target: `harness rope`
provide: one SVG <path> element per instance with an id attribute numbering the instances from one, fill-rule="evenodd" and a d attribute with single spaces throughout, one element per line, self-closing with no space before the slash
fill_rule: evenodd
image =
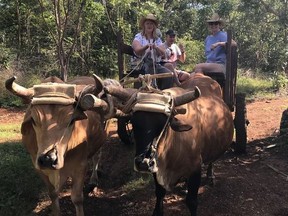
<path id="1" fill-rule="evenodd" d="M 123 108 L 123 112 L 125 113 L 134 112 L 133 107 L 137 104 L 150 103 L 151 110 L 149 111 L 153 112 L 153 104 L 157 104 L 163 107 L 164 106 L 168 104 L 168 105 L 170 112 L 164 112 L 165 109 L 159 110 L 156 106 L 156 112 L 160 112 L 165 114 L 166 116 L 167 114 L 167 119 L 158 137 L 154 139 L 151 145 L 150 146 L 148 151 L 144 152 L 137 157 L 139 157 L 143 158 L 143 161 L 147 161 L 149 171 L 153 173 L 157 172 L 157 152 L 159 144 L 160 141 L 168 127 L 173 113 L 174 107 L 174 101 L 173 99 L 169 99 L 170 103 L 167 102 L 163 103 L 164 99 L 162 101 L 158 99 L 153 100 L 153 95 L 150 100 L 149 98 L 145 98 L 139 101 L 138 95 L 139 91 L 144 89 L 144 87 L 133 94 L 127 102 Z M 147 92 L 147 94 L 152 93 L 162 94 L 163 95 L 164 93 L 157 89 L 153 89 L 149 88 L 149 92 Z M 137 110 L 138 111 L 142 110 L 141 109 L 141 104 L 139 109 L 139 106 Z M 142 111 L 147 111 L 144 107 Z M 149 156 L 147 153 L 150 151 L 150 152 Z M 168 97 L 171 97 L 170 93 Z"/>
<path id="2" fill-rule="evenodd" d="M 120 83 L 124 81 L 125 79 L 126 78 L 132 73 L 136 70 L 136 67 L 137 69 L 142 62 L 143 62 L 145 57 L 147 56 L 148 52 L 145 52 L 143 56 L 139 62 L 140 63 L 136 63 L 138 64 L 125 76 L 120 80 Z"/>
<path id="3" fill-rule="evenodd" d="M 152 61 L 153 70 L 153 74 L 156 74 L 156 50 L 151 48 L 150 46 L 150 50 Z M 152 79 L 152 86 L 154 85 L 155 88 L 158 88 L 157 83 L 155 78 L 153 81 Z M 151 45 L 152 44 L 155 42 L 153 40 L 152 43 L 151 42 L 150 40 Z"/>
<path id="4" fill-rule="evenodd" d="M 164 132 L 165 132 L 169 125 L 172 114 L 172 110 L 170 114 L 169 114 L 164 126 L 162 130 L 157 139 L 154 139 L 150 147 L 151 153 L 150 153 L 149 170 L 153 173 L 158 171 L 157 160 L 158 160 L 158 156 L 157 152 L 160 140 L 163 136 Z M 173 111 L 174 105 L 174 100 L 172 100 L 171 108 Z M 155 163 L 157 164 L 154 164 Z"/>
<path id="5" fill-rule="evenodd" d="M 155 49 L 152 49 L 150 46 L 150 48 L 146 50 L 144 54 L 141 58 L 141 59 L 133 69 L 121 79 L 120 78 L 120 83 L 122 82 L 128 77 L 138 68 L 140 64 L 144 62 L 144 60 L 147 56 L 150 50 L 151 55 L 153 70 L 153 74 L 156 74 L 156 58 Z M 153 87 L 158 88 L 157 86 L 156 79 Z M 153 41 L 148 42 L 152 44 L 155 42 Z M 149 80 L 150 85 L 153 80 Z M 142 74 L 138 75 L 141 76 L 141 75 Z"/>

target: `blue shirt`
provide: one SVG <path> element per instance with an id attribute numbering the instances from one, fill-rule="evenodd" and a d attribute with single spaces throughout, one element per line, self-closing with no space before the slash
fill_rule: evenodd
<path id="1" fill-rule="evenodd" d="M 205 50 L 206 62 L 209 63 L 216 63 L 225 64 L 226 62 L 226 58 L 225 47 L 221 46 L 217 46 L 214 50 L 211 50 L 211 45 L 218 42 L 227 42 L 227 33 L 222 31 L 220 31 L 215 34 L 217 35 L 210 35 L 206 37 L 205 42 Z"/>

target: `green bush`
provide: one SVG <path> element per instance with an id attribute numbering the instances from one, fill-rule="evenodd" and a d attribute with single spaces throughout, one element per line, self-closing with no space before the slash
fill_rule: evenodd
<path id="1" fill-rule="evenodd" d="M 19 97 L 15 96 L 11 93 L 5 88 L 5 81 L 10 78 L 14 76 L 16 76 L 17 77 L 16 82 L 21 85 L 28 88 L 33 86 L 35 84 L 39 84 L 41 79 L 41 77 L 36 74 L 28 73 L 24 75 L 20 72 L 16 70 L 10 69 L 6 69 L 2 71 L 1 70 L 0 91 L 0 106 L 3 107 L 22 107 L 23 105 L 22 101 Z"/>
<path id="2" fill-rule="evenodd" d="M 187 36 L 182 37 L 184 38 L 179 38 L 179 41 L 178 39 L 177 44 L 181 43 L 184 45 L 186 52 L 186 59 L 185 63 L 179 63 L 178 65 L 179 69 L 186 70 L 184 71 L 192 72 L 196 64 L 205 61 L 204 54 L 204 44 L 201 42 L 191 39 L 191 37 Z"/>
<path id="3" fill-rule="evenodd" d="M 281 91 L 285 88 L 287 87 L 287 78 L 282 75 L 281 76 L 274 74 L 271 76 L 259 76 L 257 72 L 253 73 L 245 73 L 242 71 L 238 70 L 237 82 L 236 91 L 237 92 L 245 93 L 248 99 L 249 98 L 261 98 L 266 97 L 264 98 L 270 97 L 268 98 L 274 97 Z"/>
<path id="4" fill-rule="evenodd" d="M 5 45 L 1 44 L 0 45 L 0 69 L 8 69 L 9 67 L 9 63 L 12 61 L 10 60 L 16 56 L 13 54 L 12 54 L 11 50 L 3 46 Z"/>
<path id="5" fill-rule="evenodd" d="M 279 91 L 284 90 L 286 90 L 288 85 L 288 79 L 285 73 L 284 72 L 282 73 L 275 73 L 275 77 L 272 79 L 273 83 L 273 87 Z"/>

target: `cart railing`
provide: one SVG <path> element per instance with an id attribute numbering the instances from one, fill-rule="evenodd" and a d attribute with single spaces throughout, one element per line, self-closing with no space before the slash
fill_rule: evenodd
<path id="1" fill-rule="evenodd" d="M 226 75 L 224 87 L 223 92 L 224 93 L 223 98 L 226 104 L 227 104 L 231 111 L 234 111 L 235 101 L 236 86 L 237 70 L 237 64 L 238 58 L 237 47 L 232 45 L 232 30 L 227 30 L 227 34 L 228 38 L 227 37 L 226 52 Z"/>

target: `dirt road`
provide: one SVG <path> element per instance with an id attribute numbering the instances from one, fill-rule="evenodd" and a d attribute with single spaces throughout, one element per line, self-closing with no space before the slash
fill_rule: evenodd
<path id="1" fill-rule="evenodd" d="M 247 155 L 237 156 L 228 151 L 215 165 L 216 183 L 215 187 L 202 186 L 200 190 L 198 210 L 199 216 L 288 216 L 288 164 L 287 151 L 288 147 L 284 145 L 286 138 L 277 137 L 282 113 L 288 106 L 288 99 L 279 99 L 254 102 L 247 105 L 247 113 L 250 123 L 248 127 L 248 136 Z M 99 188 L 92 193 L 85 195 L 85 212 L 87 216 L 143 216 L 152 215 L 155 202 L 153 181 L 149 175 L 138 174 L 133 171 L 133 147 L 127 147 L 119 143 L 114 124 L 110 129 L 110 137 L 103 151 L 103 158 L 101 167 L 103 172 Z M 164 216 L 180 216 L 189 214 L 184 202 L 185 194 L 185 186 L 181 184 L 173 191 L 167 193 L 164 206 Z M 73 205 L 69 199 L 69 186 L 62 196 L 61 200 L 62 216 L 75 215 Z M 0 109 L 0 124 L 6 121 L 22 121 L 23 112 L 16 111 L 11 115 L 10 111 Z M 47 197 L 42 198 L 35 209 L 35 215 L 48 215 L 49 211 L 47 207 L 50 203 Z M 151 183 L 146 182 L 147 178 Z"/>

